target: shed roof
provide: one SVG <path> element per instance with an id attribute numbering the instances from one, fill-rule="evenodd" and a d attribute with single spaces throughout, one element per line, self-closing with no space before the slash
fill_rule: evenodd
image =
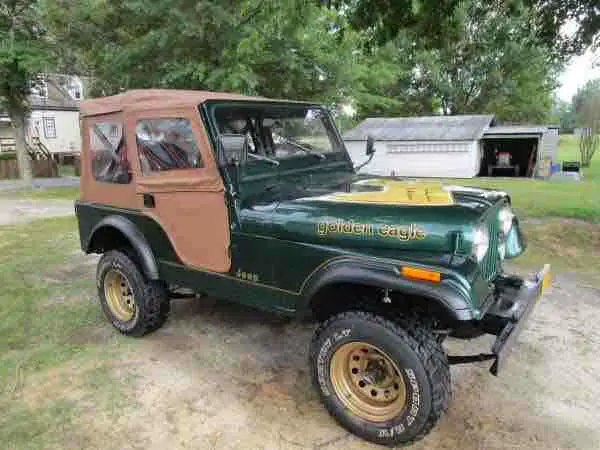
<path id="1" fill-rule="evenodd" d="M 548 126 L 538 125 L 512 125 L 510 126 L 494 126 L 489 129 L 484 133 L 484 137 L 499 136 L 525 135 L 542 135 L 548 130 Z"/>
<path id="2" fill-rule="evenodd" d="M 140 90 L 130 90 L 121 94 L 93 99 L 85 100 L 81 103 L 81 115 L 88 116 L 112 113 L 122 111 L 126 111 L 150 109 L 155 109 L 158 107 L 170 108 L 196 106 L 208 100 L 266 100 L 265 98 L 259 97 L 252 97 L 229 93 L 206 91 L 163 89 L 144 89 Z"/>
<path id="3" fill-rule="evenodd" d="M 383 118 L 370 118 L 366 119 L 353 129 L 344 134 L 344 140 L 366 140 L 368 135 L 372 135 L 376 140 L 393 141 L 467 141 L 480 139 L 484 132 L 494 122 L 494 115 L 458 115 L 456 116 L 435 116 L 413 117 Z"/>

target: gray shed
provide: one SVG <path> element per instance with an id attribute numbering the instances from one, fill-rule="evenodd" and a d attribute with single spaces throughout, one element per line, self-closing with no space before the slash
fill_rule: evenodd
<path id="1" fill-rule="evenodd" d="M 543 174 L 544 168 L 550 163 L 544 161 L 555 162 L 558 158 L 559 126 L 530 125 L 493 126 L 483 134 L 483 150 L 484 148 L 482 175 L 495 175 L 497 170 L 500 174 L 512 171 L 515 175 L 529 177 Z M 510 155 L 509 164 L 499 164 L 498 155 L 503 153 Z"/>
<path id="2" fill-rule="evenodd" d="M 360 172 L 387 176 L 464 178 L 493 175 L 526 176 L 540 175 L 551 161 L 557 161 L 558 135 L 558 126 L 530 125 L 496 126 L 494 115 L 458 115 L 400 118 L 369 118 L 344 134 L 344 141 L 355 164 L 364 161 L 367 136 L 372 135 L 376 141 L 376 153 L 371 163 L 362 168 Z"/>
<path id="3" fill-rule="evenodd" d="M 352 158 L 357 163 L 364 160 L 364 153 L 367 136 L 371 135 L 375 138 L 377 152 L 371 163 L 363 168 L 362 172 L 383 175 L 418 177 L 452 177 L 463 178 L 476 176 L 480 172 L 483 151 L 481 141 L 484 134 L 494 122 L 494 115 L 460 115 L 456 116 L 442 116 L 395 118 L 369 118 L 360 123 L 357 127 L 344 134 L 344 140 Z"/>

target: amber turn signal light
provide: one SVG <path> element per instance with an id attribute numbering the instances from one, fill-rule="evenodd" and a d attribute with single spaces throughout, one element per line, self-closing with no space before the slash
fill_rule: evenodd
<path id="1" fill-rule="evenodd" d="M 442 273 L 425 269 L 406 266 L 401 267 L 401 273 L 404 277 L 412 279 L 423 280 L 432 282 L 439 283 L 441 279 L 441 274 Z"/>

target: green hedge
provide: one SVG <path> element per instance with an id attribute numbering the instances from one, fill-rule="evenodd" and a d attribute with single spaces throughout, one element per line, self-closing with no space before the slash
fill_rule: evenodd
<path id="1" fill-rule="evenodd" d="M 12 160 L 16 159 L 16 153 L 14 152 L 0 152 L 0 160 Z"/>

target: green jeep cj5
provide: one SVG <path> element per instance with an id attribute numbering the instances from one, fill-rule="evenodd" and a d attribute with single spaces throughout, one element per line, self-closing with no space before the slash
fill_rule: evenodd
<path id="1" fill-rule="evenodd" d="M 329 112 L 319 104 L 273 100 L 210 92 L 163 90 L 141 90 L 82 102 L 81 199 L 75 203 L 83 251 L 102 254 L 97 271 L 99 301 L 109 320 L 124 335 L 139 336 L 157 329 L 167 320 L 170 299 L 185 292 L 224 298 L 289 316 L 311 317 L 320 322 L 310 346 L 310 370 L 324 406 L 342 426 L 367 440 L 390 446 L 423 439 L 446 409 L 451 396 L 450 364 L 490 360 L 492 374 L 497 374 L 549 279 L 548 266 L 527 280 L 503 272 L 502 262 L 524 252 L 524 240 L 506 194 L 501 192 L 358 175 Z M 486 333 L 497 336 L 491 350 L 475 355 L 447 355 L 442 343 L 448 334 L 468 339 Z M 374 155 L 373 139 L 367 140 L 365 163 Z"/>

